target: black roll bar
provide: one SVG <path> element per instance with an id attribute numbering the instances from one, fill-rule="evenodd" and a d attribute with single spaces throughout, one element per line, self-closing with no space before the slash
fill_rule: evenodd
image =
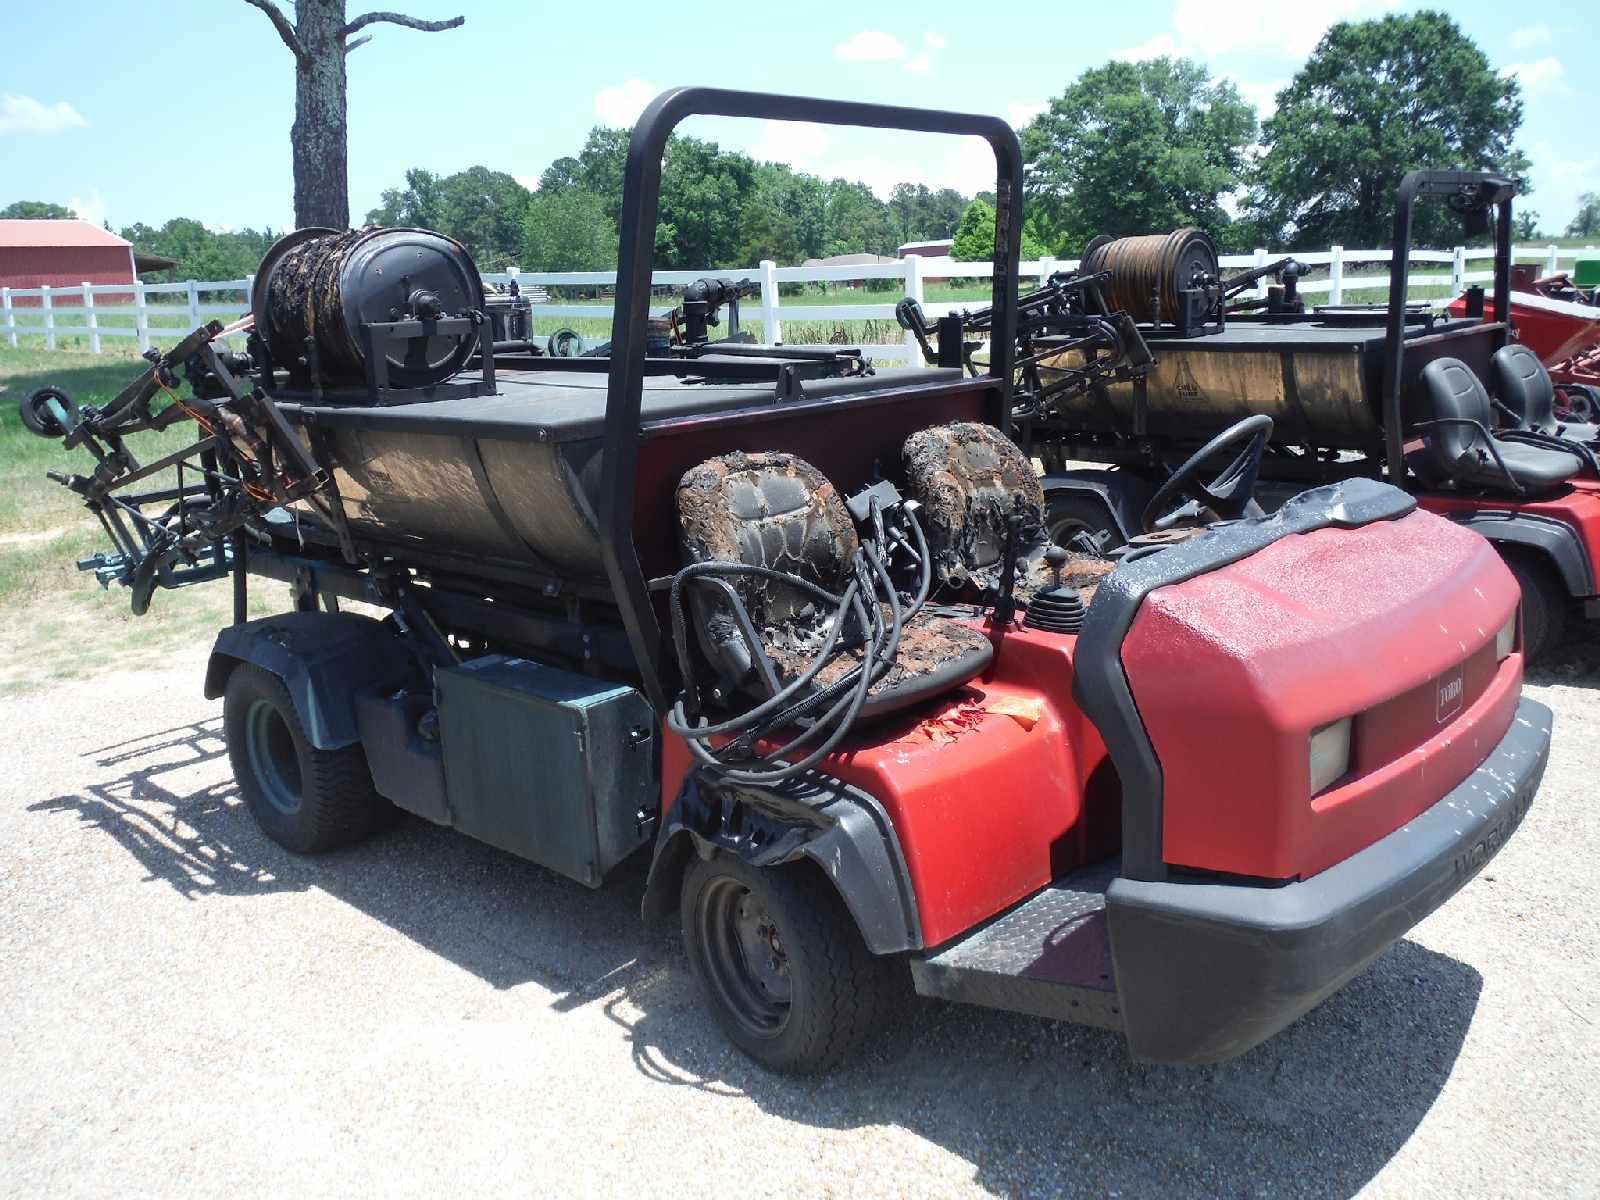
<path id="1" fill-rule="evenodd" d="M 619 271 L 613 322 L 602 461 L 599 522 L 602 558 L 641 675 L 645 694 L 659 712 L 669 704 L 659 673 L 660 630 L 632 537 L 640 415 L 663 152 L 671 132 L 688 116 L 707 115 L 790 121 L 985 137 L 997 157 L 996 219 L 990 376 L 1002 381 L 996 422 L 1008 433 L 1022 214 L 1022 163 L 1019 143 L 1011 126 L 999 117 L 894 106 L 689 86 L 663 92 L 642 113 L 632 132 L 627 155 L 620 222 Z"/>
<path id="2" fill-rule="evenodd" d="M 1386 457 L 1389 481 L 1397 486 L 1405 486 L 1404 440 L 1401 405 L 1401 376 L 1404 356 L 1405 304 L 1408 283 L 1413 211 L 1418 199 L 1457 199 L 1475 209 L 1493 207 L 1496 212 L 1494 303 L 1495 320 L 1503 325 L 1502 346 L 1510 330 L 1511 201 L 1519 185 L 1515 179 L 1495 173 L 1459 171 L 1421 170 L 1408 172 L 1400 183 L 1393 225 L 1391 270 L 1384 353 L 1382 393 Z"/>

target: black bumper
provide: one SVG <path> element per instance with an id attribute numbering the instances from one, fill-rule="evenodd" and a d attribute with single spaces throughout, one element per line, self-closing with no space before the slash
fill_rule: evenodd
<path id="1" fill-rule="evenodd" d="M 1303 882 L 1269 887 L 1172 880 L 1157 883 L 1118 877 L 1107 889 L 1106 906 L 1115 979 L 1130 1049 L 1137 1060 L 1174 1063 L 1206 1063 L 1235 1057 L 1280 1030 L 1341 986 L 1470 880 L 1499 849 L 1522 820 L 1542 777 L 1548 757 L 1552 713 L 1542 705 L 1524 698 L 1505 737 L 1475 772 L 1416 819 L 1341 863 Z"/>

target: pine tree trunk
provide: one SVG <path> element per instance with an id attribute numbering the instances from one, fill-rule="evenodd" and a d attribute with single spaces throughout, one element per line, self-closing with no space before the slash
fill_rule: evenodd
<path id="1" fill-rule="evenodd" d="M 293 161 L 295 221 L 298 227 L 323 226 L 340 229 L 349 227 L 346 108 L 345 0 L 298 0 L 296 31 L 306 54 L 297 66 L 295 119 L 291 131 Z"/>

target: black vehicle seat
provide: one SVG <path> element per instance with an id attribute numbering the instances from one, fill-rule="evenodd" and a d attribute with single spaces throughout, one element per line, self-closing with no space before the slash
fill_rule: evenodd
<path id="1" fill-rule="evenodd" d="M 1489 397 L 1477 375 L 1464 363 L 1456 358 L 1438 358 L 1423 366 L 1420 379 L 1431 417 L 1418 423 L 1433 476 L 1504 493 L 1537 496 L 1554 492 L 1583 468 L 1579 457 L 1558 450 L 1494 438 L 1490 431 L 1491 413 Z"/>
<path id="2" fill-rule="evenodd" d="M 902 455 L 909 493 L 919 501 L 938 580 L 954 589 L 973 584 L 986 593 L 997 589 L 1001 575 L 1009 520 L 1014 513 L 1020 516 L 1016 594 L 1022 603 L 1050 578 L 1043 556 L 1051 543 L 1043 525 L 1044 493 L 1040 479 L 1022 450 L 995 428 L 979 423 L 961 422 L 921 430 L 907 438 Z M 1063 581 L 1080 587 L 1091 586 L 1113 566 L 1109 561 L 1088 555 L 1074 555 L 1063 573 Z"/>
<path id="3" fill-rule="evenodd" d="M 683 475 L 676 495 L 685 560 L 741 563 L 791 574 L 840 596 L 847 589 L 860 541 L 848 509 L 831 482 L 805 460 L 782 452 L 731 453 L 703 462 Z M 823 646 L 835 608 L 783 580 L 731 574 L 691 586 L 688 597 L 700 647 L 728 691 L 767 697 L 800 675 Z M 980 673 L 992 659 L 993 646 L 979 630 L 922 612 L 905 623 L 893 667 L 872 688 L 862 716 L 882 715 L 962 684 Z M 860 661 L 859 640 L 847 637 L 839 643 L 846 648 L 814 679 L 822 687 L 836 681 Z M 741 604 L 749 624 L 740 620 Z"/>
<path id="4" fill-rule="evenodd" d="M 1600 432 L 1594 424 L 1562 423 L 1555 412 L 1555 389 L 1547 368 L 1528 346 L 1513 343 L 1505 346 L 1494 354 L 1491 363 L 1496 393 L 1502 404 L 1515 415 L 1517 426 L 1523 430 L 1581 442 L 1593 442 L 1600 436 Z"/>

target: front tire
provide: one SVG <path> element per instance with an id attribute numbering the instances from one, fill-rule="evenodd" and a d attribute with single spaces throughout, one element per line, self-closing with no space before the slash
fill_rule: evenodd
<path id="1" fill-rule="evenodd" d="M 681 903 L 683 937 L 690 968 L 717 1023 L 732 1042 L 757 1062 L 774 1071 L 803 1074 L 831 1070 L 857 1054 L 887 1019 L 893 1006 L 900 963 L 872 956 L 832 886 L 806 863 L 761 869 L 720 853 L 707 860 L 696 856 L 683 877 Z"/>
<path id="2" fill-rule="evenodd" d="M 1052 491 L 1046 493 L 1046 530 L 1052 542 L 1066 549 L 1074 549 L 1071 540 L 1076 533 L 1087 533 L 1096 540 L 1102 554 L 1124 544 L 1125 539 L 1106 505 L 1097 499 L 1072 491 Z"/>
<path id="3" fill-rule="evenodd" d="M 239 664 L 229 677 L 224 700 L 224 733 L 232 766 L 244 801 L 263 832 L 286 849 L 307 855 L 355 843 L 380 828 L 394 811 L 376 792 L 360 744 L 332 750 L 317 749 L 308 739 L 286 688 L 278 677 L 252 664 Z"/>
<path id="4" fill-rule="evenodd" d="M 1523 650 L 1525 661 L 1531 665 L 1538 662 L 1560 643 L 1565 629 L 1570 599 L 1564 586 L 1550 566 L 1521 554 L 1505 554 L 1504 560 L 1519 584 L 1522 596 Z"/>

